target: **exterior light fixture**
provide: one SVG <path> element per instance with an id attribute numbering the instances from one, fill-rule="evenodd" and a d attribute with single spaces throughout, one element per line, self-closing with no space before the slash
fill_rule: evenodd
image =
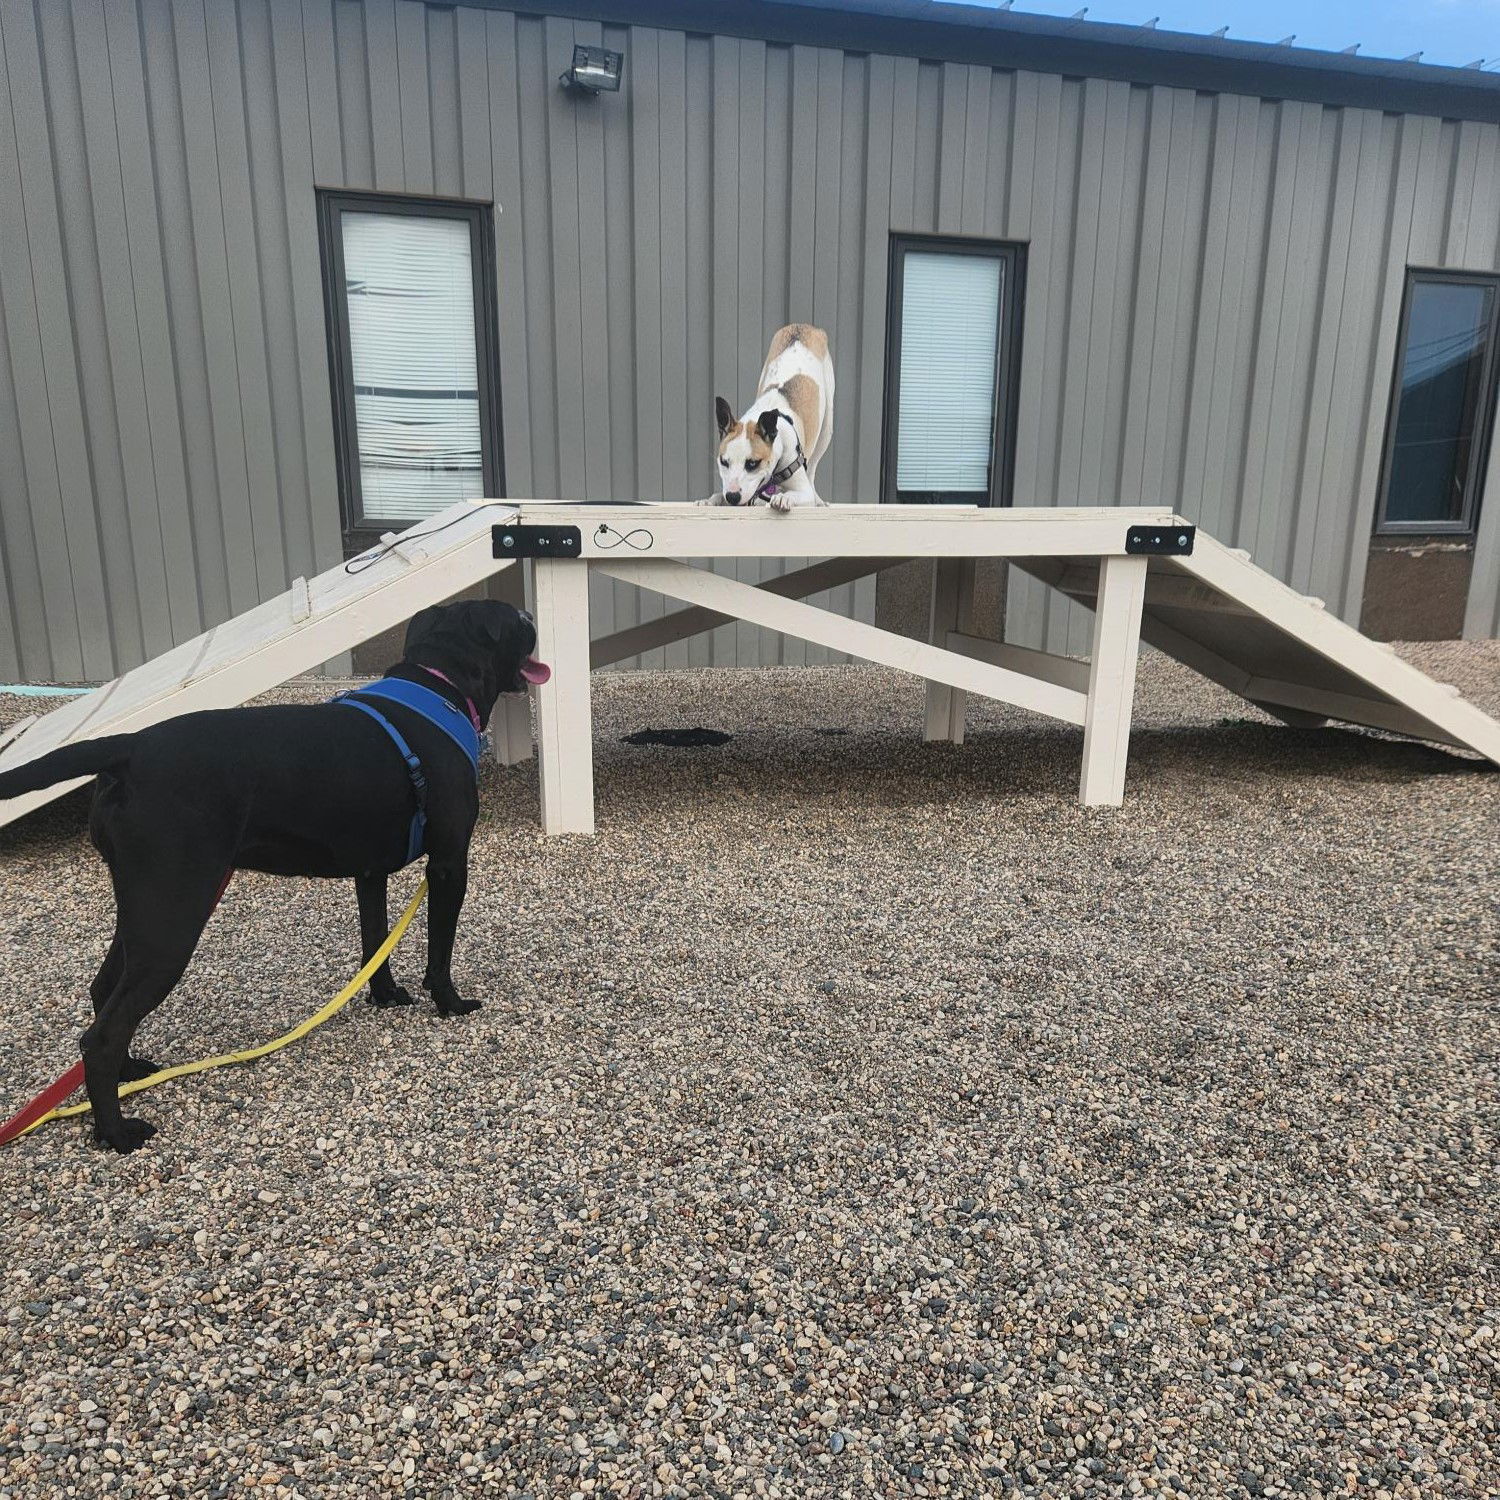
<path id="1" fill-rule="evenodd" d="M 615 92 L 620 89 L 624 62 L 623 53 L 602 48 L 580 45 L 575 45 L 571 67 L 561 75 L 561 83 L 565 87 L 583 94 L 595 95 L 601 92 Z"/>

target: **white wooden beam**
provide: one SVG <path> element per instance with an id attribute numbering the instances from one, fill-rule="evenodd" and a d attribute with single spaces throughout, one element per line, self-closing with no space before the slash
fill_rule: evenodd
<path id="1" fill-rule="evenodd" d="M 594 563 L 603 574 L 691 604 L 697 604 L 873 662 L 974 692 L 1073 724 L 1084 724 L 1085 695 L 795 601 L 774 597 L 754 587 L 670 560 Z"/>
<path id="2" fill-rule="evenodd" d="M 837 556 L 927 557 L 1080 556 L 1122 555 L 1130 526 L 1166 526 L 1175 519 L 1166 508 L 1095 508 L 835 505 L 780 513 L 761 506 L 752 509 L 669 504 L 629 507 L 589 507 L 523 502 L 522 523 L 579 526 L 584 556 L 603 560 L 663 556 L 671 558 Z M 629 549 L 618 538 L 626 533 L 634 538 Z"/>
<path id="3" fill-rule="evenodd" d="M 545 560 L 533 564 L 539 659 L 552 668 L 550 681 L 535 689 L 540 770 L 542 824 L 545 834 L 594 833 L 594 818 L 591 693 L 589 654 L 589 565 L 581 560 Z"/>
<path id="4" fill-rule="evenodd" d="M 700 606 L 670 613 L 593 641 L 590 660 L 596 669 L 715 628 L 734 618 Z M 778 597 L 801 598 L 877 573 L 902 560 L 886 558 L 835 558 L 761 582 L 755 588 Z"/>
<path id="5" fill-rule="evenodd" d="M 1093 639 L 1079 800 L 1086 806 L 1121 806 L 1123 797 L 1148 559 L 1142 556 L 1105 558 L 1101 560 Z"/>
<path id="6" fill-rule="evenodd" d="M 960 629 L 964 594 L 965 558 L 938 558 L 933 563 L 929 605 L 929 642 L 946 650 L 949 635 Z M 965 714 L 961 696 L 955 704 L 956 690 L 944 682 L 929 680 L 926 687 L 923 737 L 925 742 L 961 742 Z M 959 727 L 957 735 L 953 732 L 956 718 Z"/>
<path id="7" fill-rule="evenodd" d="M 947 649 L 1083 693 L 1088 691 L 1090 668 L 1088 661 L 1065 657 L 954 631 L 949 633 L 946 642 Z"/>
<path id="8" fill-rule="evenodd" d="M 1245 686 L 1244 695 L 1252 701 L 1279 715 L 1288 710 L 1365 726 L 1455 745 L 1464 745 L 1462 741 L 1398 703 L 1263 677 L 1252 677 Z"/>
<path id="9" fill-rule="evenodd" d="M 4 749 L 20 738 L 27 729 L 39 721 L 40 715 L 32 714 L 23 717 L 0 729 L 0 749 Z"/>
<path id="10" fill-rule="evenodd" d="M 532 708 L 529 693 L 503 694 L 496 702 L 489 724 L 491 755 L 498 764 L 509 767 L 530 759 L 533 753 Z M 526 573 L 522 566 L 511 566 L 492 576 L 487 585 L 487 596 L 519 609 L 526 608 Z"/>

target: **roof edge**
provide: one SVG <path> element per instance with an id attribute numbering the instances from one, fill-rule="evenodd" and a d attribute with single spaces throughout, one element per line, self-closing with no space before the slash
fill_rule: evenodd
<path id="1" fill-rule="evenodd" d="M 638 26 L 995 67 L 1495 123 L 1500 123 L 1500 76 L 1466 68 L 1355 56 L 1265 43 L 1224 39 L 1110 23 L 1069 20 L 926 0 L 829 0 L 423 0 L 450 9 L 456 5 L 625 26 Z"/>

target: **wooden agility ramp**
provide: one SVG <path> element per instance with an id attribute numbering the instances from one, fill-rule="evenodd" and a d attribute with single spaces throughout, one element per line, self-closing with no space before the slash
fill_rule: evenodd
<path id="1" fill-rule="evenodd" d="M 1123 798 L 1137 658 L 1143 640 L 1289 723 L 1301 726 L 1334 720 L 1452 745 L 1500 764 L 1500 722 L 1350 627 L 1166 509 L 843 506 L 781 513 L 670 503 L 631 506 L 509 501 L 461 504 L 184 645 L 44 717 L 0 731 L 0 771 L 13 768 L 73 740 L 131 731 L 180 713 L 241 703 L 387 630 L 414 614 L 524 561 L 531 568 L 540 657 L 554 668 L 551 683 L 535 691 L 543 828 L 549 833 L 592 832 L 594 823 L 590 670 L 740 619 L 927 679 L 926 738 L 962 742 L 967 694 L 978 693 L 1082 728 L 1080 799 L 1085 805 L 1118 806 Z M 1004 558 L 1096 612 L 1091 659 L 1081 661 L 982 638 L 972 624 L 974 568 L 980 558 Z M 808 596 L 915 557 L 935 560 L 928 641 L 916 641 L 802 602 Z M 589 574 L 595 572 L 668 597 L 684 608 L 596 640 L 589 627 Z M 689 562 L 734 557 L 823 558 L 756 587 Z M 525 754 L 526 704 L 510 703 L 495 725 L 502 760 Z M 0 826 L 69 789 L 59 786 L 0 805 Z"/>

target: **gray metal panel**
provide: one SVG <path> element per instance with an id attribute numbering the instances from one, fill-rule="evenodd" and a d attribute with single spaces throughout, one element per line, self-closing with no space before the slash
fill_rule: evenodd
<path id="1" fill-rule="evenodd" d="M 461 197 L 465 195 L 462 119 L 460 101 L 462 60 L 458 47 L 458 12 L 446 8 L 429 10 L 427 17 L 427 67 L 434 191 L 444 196 Z M 472 22 L 481 19 L 472 8 L 463 12 Z M 488 196 L 488 183 L 480 196 Z M 483 121 L 487 115 L 480 114 L 477 121 Z"/>
<path id="2" fill-rule="evenodd" d="M 102 4 L 97 0 L 71 7 L 82 132 L 83 192 L 61 195 L 63 203 L 83 204 L 89 211 L 81 233 L 65 233 L 71 251 L 92 242 L 95 281 L 74 287 L 75 318 L 82 302 L 90 303 L 100 319 L 107 358 L 81 362 L 89 405 L 88 424 L 101 522 L 106 522 L 107 572 L 112 573 L 110 601 L 118 654 L 155 656 L 174 644 L 161 520 L 159 515 L 136 312 L 109 43 Z M 55 122 L 66 117 L 55 94 L 52 101 Z"/>
<path id="3" fill-rule="evenodd" d="M 766 172 L 764 156 L 759 149 L 741 150 L 742 139 L 754 148 L 761 144 L 764 115 L 764 78 L 753 91 L 741 88 L 741 66 L 764 65 L 763 51 L 717 37 L 710 42 L 714 107 L 711 140 L 714 163 L 734 164 L 734 168 L 712 172 L 709 204 L 715 226 L 733 222 L 738 215 L 741 196 L 755 198 L 765 192 Z M 745 331 L 741 327 L 742 312 L 755 324 L 759 323 L 760 245 L 748 236 L 717 233 L 711 235 L 712 315 L 711 377 L 713 394 L 723 394 L 732 406 L 742 400 L 740 388 L 744 378 L 737 357 Z M 729 622 L 694 644 L 716 662 L 732 661 L 737 647 L 737 625 Z M 715 559 L 713 569 L 752 585 L 760 580 L 759 560 Z M 690 408 L 690 421 L 710 422 L 707 399 Z M 712 470 L 692 475 L 700 495 L 709 493 Z M 744 118 L 757 99 L 761 108 L 760 120 Z M 750 284 L 752 264 L 755 270 L 753 289 Z"/>
<path id="4" fill-rule="evenodd" d="M 883 405 L 880 399 L 853 400 L 845 385 L 854 370 L 853 395 L 863 392 L 876 396 L 884 390 L 885 310 L 888 293 L 889 254 L 885 229 L 891 220 L 894 149 L 895 62 L 890 58 L 870 57 L 866 68 L 865 105 L 868 128 L 864 141 L 865 175 L 859 197 L 863 214 L 859 298 L 850 315 L 860 337 L 857 367 L 846 353 L 839 364 L 844 373 L 837 390 L 835 423 L 846 428 L 856 425 L 852 494 L 871 495 L 880 493 Z M 855 617 L 874 622 L 876 580 L 858 580 L 854 586 Z"/>
<path id="5" fill-rule="evenodd" d="M 431 12 L 398 2 L 395 8 L 396 62 L 404 192 L 429 195 L 435 191 L 430 86 L 427 51 L 427 26 Z"/>
<path id="6" fill-rule="evenodd" d="M 499 337 L 502 352 L 501 399 L 507 489 L 514 495 L 535 493 L 531 435 L 533 429 L 527 324 L 527 243 L 522 198 L 521 134 L 514 17 L 494 12 L 485 16 L 485 56 L 489 81 L 489 129 L 495 211 Z M 472 128 L 482 128 L 482 122 L 473 122 Z"/>
<path id="7" fill-rule="evenodd" d="M 154 152 L 148 104 L 146 64 L 134 5 L 128 0 L 106 0 L 105 9 L 128 252 L 128 270 L 133 289 L 132 317 L 138 342 L 140 373 L 165 576 L 164 598 L 170 614 L 170 641 L 193 637 L 203 629 L 204 619 L 179 403 L 176 398 L 177 373 L 172 347 L 164 248 L 157 206 L 165 185 Z"/>
<path id="8" fill-rule="evenodd" d="M 629 37 L 632 99 L 629 122 L 633 191 L 632 231 L 635 248 L 633 267 L 635 338 L 633 387 L 637 440 L 637 497 L 665 493 L 663 301 L 663 266 L 660 251 L 661 193 L 659 100 L 660 77 L 657 33 L 634 30 Z M 622 627 L 660 616 L 666 607 L 663 598 L 629 589 L 634 598 L 624 601 L 615 618 Z M 660 666 L 664 655 L 659 649 L 647 654 L 641 665 Z"/>
<path id="9" fill-rule="evenodd" d="M 273 36 L 265 0 L 245 0 L 241 12 L 240 37 L 250 204 L 260 290 L 248 337 L 263 344 L 271 440 L 264 482 L 274 486 L 280 526 L 276 565 L 281 588 L 290 583 L 292 575 L 316 571 L 317 554 L 313 542 L 312 464 L 306 440 L 302 410 L 299 311 L 316 316 L 316 309 L 298 309 L 290 224 L 296 221 L 298 253 L 306 255 L 317 240 L 311 189 L 305 167 L 311 156 L 306 123 L 306 70 L 299 15 L 289 13 Z M 278 64 L 278 51 L 283 64 L 295 57 L 295 73 Z M 289 158 L 293 176 L 283 175 Z M 307 331 L 316 335 L 316 321 Z"/>
<path id="10" fill-rule="evenodd" d="M 0 278 L 0 451 L 14 456 L 11 462 L 0 465 L 0 588 L 4 593 L 0 624 L 10 627 L 0 647 L 5 672 L 21 678 L 46 676 L 51 670 L 55 652 L 49 646 L 49 625 L 53 623 L 46 606 L 39 548 L 33 532 L 32 505 L 40 498 L 29 487 L 20 381 L 27 379 L 27 326 L 34 327 L 35 316 L 30 284 L 18 278 Z M 19 178 L 3 30 L 0 26 L 0 201 L 18 202 Z M 21 215 L 0 213 L 0 264 L 30 264 Z M 8 324 L 12 318 L 21 321 L 20 352 L 14 351 Z M 44 413 L 40 388 L 32 394 L 37 414 Z M 70 643 L 77 649 L 76 621 Z M 33 433 L 33 450 L 39 438 Z"/>
<path id="11" fill-rule="evenodd" d="M 94 92 L 99 80 L 90 78 L 88 91 L 79 75 L 78 42 L 72 10 L 52 6 L 39 11 L 41 48 L 51 63 L 47 80 L 51 154 L 60 232 L 56 285 L 63 299 L 57 305 L 70 320 L 66 345 L 61 324 L 44 325 L 44 348 L 48 348 L 55 371 L 71 366 L 64 380 L 74 381 L 79 406 L 75 413 L 84 441 L 77 445 L 77 464 L 71 483 L 65 479 L 65 508 L 71 499 L 82 515 L 88 491 L 70 495 L 74 483 L 90 481 L 94 502 L 92 519 L 102 552 L 104 591 L 97 603 L 102 608 L 115 653 L 141 654 L 141 589 L 137 588 L 118 423 L 111 377 L 111 329 L 104 312 L 101 223 L 95 214 L 111 211 L 107 183 L 101 204 L 91 192 L 93 163 L 85 128 L 85 92 Z M 92 358 L 76 354 L 81 348 L 97 351 Z M 117 224 L 107 231 L 113 240 Z"/>
<path id="12" fill-rule="evenodd" d="M 314 187 L 443 192 L 496 203 L 505 474 L 511 495 L 702 495 L 714 472 L 710 396 L 746 402 L 772 329 L 795 317 L 829 329 L 839 377 L 835 437 L 819 486 L 837 502 L 872 497 L 879 483 L 889 233 L 941 231 L 1027 241 L 1029 266 L 1016 472 L 1018 498 L 1043 505 L 1143 499 L 1173 504 L 1351 619 L 1359 613 L 1406 265 L 1500 269 L 1500 126 L 1020 70 L 961 57 L 940 60 L 397 0 L 86 0 L 69 7 L 0 0 L 0 194 L 22 212 L 0 215 L 0 439 L 18 459 L 0 478 L 0 623 L 12 616 L 0 671 L 35 678 L 100 678 L 249 606 L 338 554 L 339 531 Z M 1079 650 L 1088 617 L 1031 580 L 1017 578 L 1007 614 L 1018 642 Z M 800 661 L 820 654 L 740 624 L 653 657 L 678 663 Z M 1500 631 L 1500 479 L 1491 473 L 1466 626 L 1471 635 Z M 580 101 L 556 86 L 576 39 L 626 52 L 623 92 Z M 662 612 L 661 600 L 603 581 L 594 601 L 602 625 L 624 626 Z M 834 606 L 873 616 L 870 580 L 833 591 Z M 758 582 L 763 564 L 742 560 L 735 576 Z"/>
<path id="13" fill-rule="evenodd" d="M 293 542 L 287 570 L 294 576 L 324 571 L 342 552 L 342 524 L 338 505 L 331 394 L 324 332 L 315 191 L 312 105 L 306 39 L 299 24 L 272 29 L 278 118 L 280 184 L 285 208 L 284 241 L 277 245 L 276 269 L 284 287 L 285 318 L 291 321 L 288 352 L 296 359 L 288 378 L 287 398 L 296 393 L 284 416 L 300 441 L 304 460 L 301 472 L 283 485 L 283 508 L 290 516 L 305 509 L 301 524 L 292 528 Z"/>
<path id="14" fill-rule="evenodd" d="M 163 525 L 173 527 L 168 542 L 169 567 L 175 575 L 185 572 L 196 586 L 204 628 L 234 613 L 221 504 L 202 302 L 206 291 L 201 282 L 190 192 L 184 103 L 178 81 L 179 65 L 174 19 L 164 6 L 150 6 L 140 15 L 147 116 L 145 149 L 150 152 L 156 196 L 140 208 L 160 235 L 159 262 L 163 280 L 164 309 L 149 287 L 151 259 L 140 260 L 136 272 L 148 385 L 153 394 L 153 437 L 180 449 L 187 513 L 186 532 L 180 511 L 163 502 Z M 158 468 L 159 485 L 171 466 L 166 459 Z M 185 568 L 180 549 L 190 548 L 190 561 Z"/>
<path id="15" fill-rule="evenodd" d="M 1463 629 L 1467 638 L 1500 637 L 1500 432 L 1495 433 L 1491 445 L 1485 482 L 1487 501 L 1480 515 L 1468 604 Z M 1500 130 L 1490 131 L 1480 151 L 1474 211 L 1470 219 L 1466 261 L 1474 265 L 1500 265 Z"/>
<path id="16" fill-rule="evenodd" d="M 46 605 L 58 671 L 75 679 L 104 676 L 113 653 L 103 563 L 84 426 L 58 198 L 58 178 L 45 99 L 41 48 L 31 4 L 4 0 L 0 13 L 14 129 L 1 171 L 19 169 L 3 197 L 21 209 L 0 215 L 7 224 L 7 238 L 19 236 L 5 263 L 21 268 L 21 276 L 7 277 L 6 298 L 14 384 L 22 411 L 23 456 L 46 592 Z"/>
<path id="17" fill-rule="evenodd" d="M 335 38 L 334 13 L 338 0 L 304 0 L 300 13 L 303 36 L 305 79 L 304 89 L 309 115 L 311 170 L 315 182 L 340 182 L 346 179 L 342 136 L 339 58 Z"/>
<path id="18" fill-rule="evenodd" d="M 0 670 L 8 680 L 25 679 L 29 663 L 36 663 L 45 671 L 47 644 L 40 574 L 32 541 L 26 490 L 19 462 L 0 466 Z M 20 456 L 21 434 L 11 367 L 5 308 L 0 300 L 0 451 Z M 0 67 L 0 113 L 7 110 L 7 94 L 3 71 Z"/>
<path id="19" fill-rule="evenodd" d="M 739 162 L 736 173 L 715 174 L 715 194 L 725 192 L 725 213 L 733 211 L 726 193 L 742 192 L 749 201 L 765 201 L 769 210 L 786 202 L 778 183 L 777 166 L 768 160 L 768 61 L 765 46 L 752 42 L 726 48 L 726 56 L 738 58 L 737 77 L 729 79 L 729 96 L 738 105 L 731 125 L 729 110 L 715 111 L 716 159 Z M 767 326 L 764 295 L 766 260 L 774 215 L 768 213 L 756 233 L 714 237 L 716 252 L 721 238 L 735 240 L 736 270 L 724 300 L 734 315 L 720 323 L 716 264 L 715 361 L 715 391 L 735 401 L 746 377 L 740 351 L 753 348 Z M 729 664 L 760 661 L 766 643 L 761 630 L 741 620 L 714 632 L 714 661 Z M 761 559 L 736 559 L 732 576 L 751 585 L 761 582 L 768 572 Z M 690 493 L 708 494 L 715 477 L 711 439 L 700 484 L 697 469 Z M 716 145 L 721 121 L 735 144 L 735 155 L 728 156 Z M 695 416 L 712 433 L 707 407 Z"/>
<path id="20" fill-rule="evenodd" d="M 46 641 L 39 574 L 30 535 L 25 489 L 18 465 L 0 466 L 0 674 L 10 681 L 26 678 L 28 661 L 45 661 Z M 0 303 L 0 451 L 18 455 L 22 448 L 11 373 L 4 307 Z M 0 109 L 5 108 L 5 91 L 0 73 Z"/>
<path id="21" fill-rule="evenodd" d="M 342 158 L 342 173 L 339 169 L 339 157 L 320 157 L 318 167 L 320 185 L 340 185 L 367 190 L 376 187 L 375 151 L 384 115 L 378 121 L 371 104 L 372 91 L 380 84 L 367 60 L 367 20 L 363 0 L 327 0 L 331 6 L 339 109 L 339 147 Z M 320 0 L 309 0 L 314 7 Z"/>
<path id="22" fill-rule="evenodd" d="M 342 10 L 359 9 L 363 25 L 357 33 L 350 27 L 351 42 L 360 40 L 366 67 L 368 86 L 363 96 L 371 137 L 372 187 L 384 191 L 408 191 L 406 144 L 402 107 L 402 82 L 398 56 L 398 11 L 410 11 L 410 6 L 401 0 L 337 0 Z M 340 25 L 354 17 L 339 16 Z"/>
<path id="23" fill-rule="evenodd" d="M 689 36 L 686 54 L 685 118 L 684 229 L 681 275 L 687 296 L 685 387 L 681 409 L 685 427 L 683 453 L 686 470 L 679 494 L 707 493 L 700 475 L 712 467 L 704 450 L 715 429 L 705 408 L 713 384 L 716 332 L 712 314 L 715 296 L 713 245 L 715 223 L 713 185 L 718 168 L 712 131 L 696 124 L 714 118 L 713 38 Z M 712 664 L 712 641 L 708 637 L 690 639 L 667 650 L 668 662 L 698 667 Z M 695 408 L 694 394 L 703 393 Z"/>
<path id="24" fill-rule="evenodd" d="M 217 531 L 228 580 L 230 614 L 238 614 L 267 596 L 258 585 L 244 427 L 240 407 L 240 375 L 231 309 L 231 282 L 226 243 L 223 190 L 216 151 L 213 95 L 209 83 L 209 50 L 201 7 L 174 0 L 176 59 L 175 83 L 182 113 L 181 136 L 185 151 L 189 237 L 195 259 L 195 276 L 184 278 L 184 289 L 192 304 L 188 316 L 201 325 L 188 336 L 202 339 L 202 392 L 207 398 L 213 469 L 209 490 L 216 513 L 207 523 Z M 170 109 L 173 97 L 163 94 L 163 109 Z"/>
<path id="25" fill-rule="evenodd" d="M 682 33 L 663 31 L 658 36 L 659 93 L 655 111 L 658 126 L 657 163 L 661 175 L 657 251 L 660 261 L 663 482 L 666 495 L 687 497 L 693 493 L 692 437 L 702 426 L 701 403 L 691 402 L 687 376 L 690 311 L 685 260 L 687 233 L 687 114 L 688 40 Z M 689 665 L 689 644 L 676 642 L 663 649 L 663 665 L 676 668 Z M 663 599 L 656 605 L 642 607 L 643 620 L 669 608 Z"/>
<path id="26" fill-rule="evenodd" d="M 553 318 L 554 290 L 549 197 L 549 147 L 547 110 L 550 60 L 546 50 L 543 21 L 529 19 L 515 23 L 513 76 L 516 92 L 515 136 L 505 146 L 516 156 L 519 165 L 518 194 L 504 212 L 518 220 L 525 247 L 523 284 L 502 283 L 525 311 L 524 367 L 531 411 L 531 472 L 507 475 L 508 487 L 514 495 L 561 496 L 559 472 L 556 338 Z M 502 386 L 509 355 L 501 349 Z"/>
<path id="27" fill-rule="evenodd" d="M 270 93 L 271 79 L 261 72 L 247 80 L 236 11 L 224 6 L 209 6 L 207 42 L 221 211 L 225 239 L 233 356 L 237 370 L 238 407 L 249 496 L 258 600 L 274 596 L 290 583 L 281 501 L 278 438 L 272 406 L 272 350 L 264 325 L 269 303 L 279 289 L 262 275 L 259 212 L 262 206 L 254 193 L 247 98 Z M 244 0 L 246 17 L 253 11 L 253 0 Z"/>

